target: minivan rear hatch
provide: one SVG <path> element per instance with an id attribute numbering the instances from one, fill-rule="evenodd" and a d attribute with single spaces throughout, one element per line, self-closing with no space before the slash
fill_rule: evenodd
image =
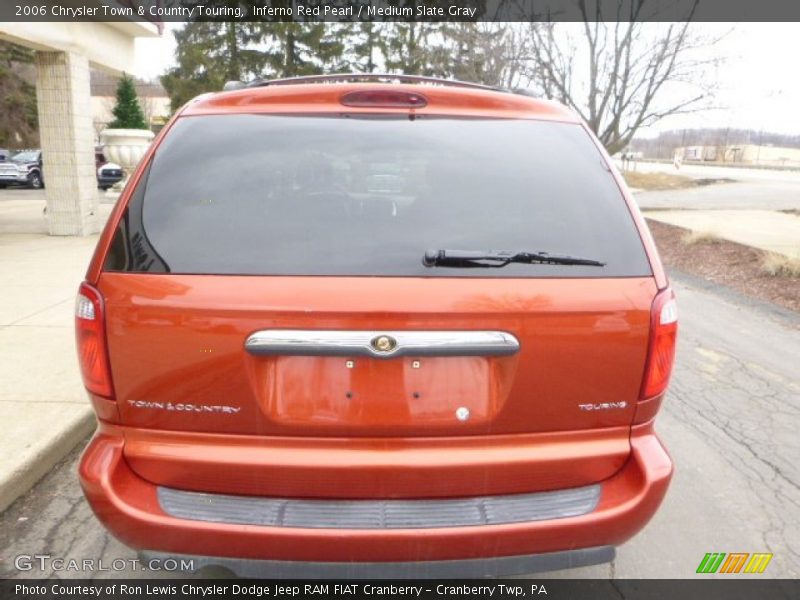
<path id="1" fill-rule="evenodd" d="M 389 116 L 278 116 L 263 113 L 182 117 L 174 124 L 143 174 L 117 230 L 98 285 L 105 299 L 110 364 L 122 424 L 138 429 L 283 438 L 416 439 L 611 430 L 625 449 L 645 366 L 652 301 L 657 289 L 632 216 L 599 152 L 582 125 L 532 120 Z M 591 259 L 603 264 L 425 265 L 427 250 L 542 252 Z"/>

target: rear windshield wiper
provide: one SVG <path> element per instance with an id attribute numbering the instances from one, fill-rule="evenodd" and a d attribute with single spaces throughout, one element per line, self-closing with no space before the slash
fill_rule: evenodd
<path id="1" fill-rule="evenodd" d="M 512 263 L 592 266 L 603 267 L 606 263 L 591 259 L 540 252 L 479 251 L 441 249 L 443 250 L 427 250 L 423 258 L 423 264 L 427 267 L 434 267 L 438 266 L 468 268 L 500 268 Z"/>

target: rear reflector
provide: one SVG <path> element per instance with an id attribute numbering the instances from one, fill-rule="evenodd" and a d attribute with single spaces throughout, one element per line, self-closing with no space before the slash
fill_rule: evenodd
<path id="1" fill-rule="evenodd" d="M 656 295 L 652 305 L 651 316 L 650 338 L 646 365 L 640 397 L 644 400 L 662 394 L 667 388 L 673 367 L 677 335 L 677 306 L 674 293 L 670 287 Z"/>
<path id="2" fill-rule="evenodd" d="M 374 107 L 397 108 L 420 108 L 427 105 L 427 97 L 417 93 L 393 90 L 363 90 L 345 93 L 340 100 L 341 104 L 352 107 Z"/>
<path id="3" fill-rule="evenodd" d="M 90 392 L 106 398 L 113 398 L 114 394 L 109 365 L 107 349 L 103 303 L 102 297 L 98 291 L 87 283 L 82 283 L 76 300 L 75 317 L 77 349 L 84 385 Z"/>

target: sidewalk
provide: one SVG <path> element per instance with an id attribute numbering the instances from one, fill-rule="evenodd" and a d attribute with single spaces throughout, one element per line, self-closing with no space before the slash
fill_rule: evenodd
<path id="1" fill-rule="evenodd" d="M 9 229 L 26 232 L 43 230 L 46 226 L 42 212 L 44 200 L 28 195 L 22 190 L 6 190 L 0 198 L 0 355 L 0 420 L 3 424 L 3 434 L 0 438 L 0 512 L 26 491 L 94 428 L 94 417 L 81 381 L 75 349 L 73 319 L 74 298 L 98 238 L 52 237 L 42 233 L 8 233 Z M 101 205 L 101 216 L 106 218 L 111 206 Z"/>
<path id="2" fill-rule="evenodd" d="M 661 211 L 644 210 L 645 217 L 699 232 L 707 232 L 731 241 L 791 257 L 800 259 L 800 216 L 781 212 L 765 210 L 673 210 Z"/>

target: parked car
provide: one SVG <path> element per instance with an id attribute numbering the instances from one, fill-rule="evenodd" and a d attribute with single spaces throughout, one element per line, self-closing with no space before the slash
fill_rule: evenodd
<path id="1" fill-rule="evenodd" d="M 80 483 L 96 515 L 115 536 L 147 557 L 196 557 L 195 565 L 220 564 L 239 573 L 305 577 L 312 571 L 377 577 L 511 574 L 605 562 L 654 515 L 667 490 L 673 464 L 653 428 L 672 370 L 677 328 L 675 299 L 644 220 L 609 156 L 579 117 L 560 104 L 482 86 L 416 77 L 347 75 L 264 82 L 197 98 L 176 115 L 142 161 L 110 217 L 77 297 L 76 322 L 80 368 L 100 425 L 80 462 Z"/>
<path id="2" fill-rule="evenodd" d="M 11 155 L 7 161 L 0 163 L 0 189 L 12 185 L 22 185 L 36 189 L 44 187 L 43 171 L 42 166 L 42 154 L 40 150 L 25 150 Z"/>
<path id="3" fill-rule="evenodd" d="M 122 180 L 124 176 L 124 172 L 121 166 L 106 160 L 101 145 L 95 148 L 95 157 L 98 186 L 101 190 L 107 190 L 115 184 Z"/>

